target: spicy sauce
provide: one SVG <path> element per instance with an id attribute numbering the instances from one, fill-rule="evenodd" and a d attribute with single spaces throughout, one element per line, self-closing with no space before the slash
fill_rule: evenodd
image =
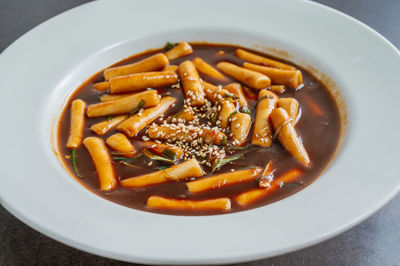
<path id="1" fill-rule="evenodd" d="M 169 214 L 192 215 L 223 214 L 228 212 L 212 211 L 189 211 L 153 210 L 146 206 L 147 199 L 154 195 L 177 199 L 186 199 L 195 200 L 227 197 L 231 198 L 232 208 L 228 213 L 241 211 L 265 205 L 287 197 L 303 189 L 316 179 L 327 167 L 333 158 L 339 142 L 341 130 L 341 123 L 338 107 L 333 97 L 326 87 L 311 74 L 297 65 L 296 68 L 302 71 L 304 88 L 296 90 L 289 88 L 283 94 L 279 94 L 279 98 L 292 97 L 299 102 L 302 114 L 300 119 L 295 128 L 303 143 L 309 155 L 311 162 L 311 167 L 305 166 L 290 155 L 276 138 L 270 148 L 251 145 L 252 128 L 248 136 L 245 150 L 238 150 L 231 154 L 246 152 L 243 158 L 230 163 L 211 174 L 211 168 L 203 164 L 203 168 L 206 173 L 202 178 L 217 174 L 245 168 L 251 166 L 264 167 L 272 158 L 276 177 L 294 168 L 300 169 L 304 174 L 297 183 L 282 186 L 279 190 L 255 203 L 244 207 L 237 204 L 234 197 L 241 193 L 258 187 L 258 182 L 254 180 L 196 194 L 190 194 L 185 184 L 188 180 L 173 181 L 141 188 L 124 188 L 120 186 L 114 191 L 101 191 L 99 187 L 98 178 L 87 149 L 82 144 L 76 151 L 76 163 L 80 176 L 75 178 L 93 192 L 103 198 L 122 205 L 139 210 Z M 69 168 L 71 173 L 74 172 L 71 160 L 67 159 L 71 151 L 65 147 L 68 138 L 70 123 L 70 103 L 75 99 L 81 99 L 89 105 L 99 102 L 100 96 L 105 94 L 94 89 L 93 84 L 104 80 L 102 73 L 91 78 L 80 87 L 76 91 L 70 98 L 67 105 L 60 118 L 58 132 L 58 143 L 64 164 Z M 244 61 L 235 57 L 235 50 L 242 47 L 227 45 L 201 44 L 191 44 L 194 52 L 190 55 L 170 61 L 170 64 L 178 65 L 184 61 L 199 57 L 214 67 L 221 61 L 242 65 Z M 155 160 L 149 165 L 151 160 L 145 156 L 141 157 L 133 163 L 134 167 L 125 165 L 113 160 L 116 176 L 120 180 L 156 171 L 169 165 Z M 177 99 L 176 105 L 167 111 L 164 116 L 164 119 L 182 110 L 184 97 L 182 88 L 157 88 L 161 95 L 169 94 Z M 107 117 L 86 118 L 84 137 L 98 136 L 89 129 L 94 124 L 107 119 Z M 164 50 L 160 49 L 134 56 L 115 65 L 122 65 L 132 63 Z M 237 81 L 229 77 L 222 82 L 199 73 L 203 80 L 216 85 L 225 85 Z M 142 150 L 139 143 L 143 134 L 144 129 L 138 135 L 130 139 L 139 151 Z M 254 123 L 254 119 L 257 102 L 247 98 Z M 100 137 L 104 139 L 118 132 L 115 129 Z M 252 51 L 254 53 L 271 58 L 271 56 Z M 224 50 L 225 54 L 217 53 Z M 158 119 L 154 123 L 161 123 Z M 319 108 L 317 112 L 315 105 Z"/>

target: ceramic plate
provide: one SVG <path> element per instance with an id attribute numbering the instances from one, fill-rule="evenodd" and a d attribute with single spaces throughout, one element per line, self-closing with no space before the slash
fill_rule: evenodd
<path id="1" fill-rule="evenodd" d="M 380 35 L 356 20 L 332 9 L 308 1 L 177 1 L 137 1 L 112 0 L 93 2 L 68 11 L 40 25 L 23 36 L 0 55 L 2 130 L 0 134 L 1 148 L 1 204 L 22 221 L 48 236 L 66 244 L 98 255 L 132 262 L 169 264 L 228 263 L 258 259 L 281 254 L 309 246 L 327 239 L 348 229 L 371 215 L 391 199 L 400 189 L 397 167 L 400 161 L 400 146 L 396 140 L 400 131 L 398 117 L 400 113 L 398 81 L 400 70 L 400 56 L 398 51 Z M 308 187 L 293 196 L 266 206 L 242 212 L 224 215 L 190 217 L 154 214 L 130 209 L 105 200 L 88 191 L 66 172 L 58 160 L 54 148 L 55 137 L 51 133 L 68 96 L 83 82 L 94 73 L 123 58 L 145 49 L 161 47 L 167 42 L 183 40 L 238 44 L 274 54 L 299 64 L 314 72 L 342 95 L 348 110 L 347 130 L 337 156 L 327 171 Z"/>

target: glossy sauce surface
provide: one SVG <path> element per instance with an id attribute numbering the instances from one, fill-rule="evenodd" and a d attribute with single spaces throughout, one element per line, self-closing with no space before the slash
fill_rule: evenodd
<path id="1" fill-rule="evenodd" d="M 154 210 L 146 207 L 147 198 L 154 195 L 170 198 L 198 200 L 225 197 L 231 198 L 232 208 L 228 213 L 240 211 L 257 207 L 271 203 L 289 196 L 306 187 L 326 169 L 335 153 L 339 141 L 341 129 L 341 123 L 338 108 L 332 96 L 322 83 L 305 70 L 296 66 L 302 72 L 304 87 L 298 91 L 288 88 L 285 93 L 277 95 L 281 98 L 293 97 L 299 102 L 302 114 L 300 119 L 295 128 L 298 134 L 302 140 L 311 160 L 311 166 L 307 167 L 295 159 L 283 148 L 278 139 L 275 139 L 271 147 L 267 148 L 251 145 L 252 128 L 249 134 L 247 142 L 248 147 L 244 157 L 224 166 L 211 174 L 211 167 L 203 166 L 207 174 L 202 178 L 216 174 L 244 168 L 251 166 L 264 167 L 272 158 L 276 177 L 294 168 L 300 169 L 303 173 L 299 183 L 283 186 L 277 191 L 259 201 L 244 207 L 236 203 L 234 197 L 243 192 L 258 187 L 258 182 L 254 181 L 236 184 L 225 187 L 196 194 L 189 193 L 185 184 L 189 180 L 174 181 L 162 184 L 132 189 L 124 188 L 120 186 L 115 191 L 101 191 L 95 170 L 89 154 L 82 144 L 76 151 L 76 161 L 80 176 L 75 178 L 92 191 L 103 198 L 122 205 L 136 209 L 167 214 L 192 215 L 223 214 L 228 212 L 214 211 L 188 211 Z M 59 126 L 59 149 L 66 167 L 73 173 L 72 162 L 66 156 L 70 156 L 70 150 L 65 147 L 68 138 L 70 123 L 70 102 L 75 99 L 82 99 L 89 105 L 99 102 L 99 97 L 104 94 L 94 89 L 93 84 L 104 80 L 102 73 L 84 83 L 71 97 L 60 119 Z M 225 45 L 191 44 L 195 53 L 171 61 L 170 64 L 178 65 L 183 61 L 199 57 L 215 67 L 218 62 L 225 61 L 240 65 L 245 61 L 235 57 L 235 50 L 240 47 Z M 114 166 L 117 177 L 120 180 L 156 171 L 158 167 L 167 165 L 156 160 L 149 166 L 150 159 L 143 156 L 133 163 L 136 167 L 127 166 L 114 161 Z M 164 117 L 174 114 L 181 110 L 183 106 L 183 94 L 181 88 L 158 88 L 160 94 L 167 92 L 178 100 L 176 105 L 167 111 Z M 93 124 L 103 121 L 108 117 L 86 118 L 84 137 L 98 136 L 89 129 Z M 202 79 L 216 85 L 226 85 L 236 81 L 228 77 L 224 82 L 199 74 Z M 135 56 L 116 65 L 121 65 L 138 61 L 161 50 Z M 139 151 L 142 150 L 139 143 L 144 129 L 135 137 L 130 139 Z M 253 119 L 255 115 L 256 101 L 247 98 Z M 323 113 L 322 115 L 316 114 L 311 102 L 319 106 Z M 102 136 L 103 140 L 119 131 L 113 130 Z M 225 55 L 216 55 L 220 50 L 225 51 Z M 235 153 L 243 153 L 242 149 Z"/>

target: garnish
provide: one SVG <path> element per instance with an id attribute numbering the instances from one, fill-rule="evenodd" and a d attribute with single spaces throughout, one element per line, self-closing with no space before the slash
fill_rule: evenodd
<path id="1" fill-rule="evenodd" d="M 230 146 L 229 149 L 240 150 L 247 150 L 248 149 L 250 145 L 246 145 L 248 146 L 239 147 L 241 146 Z"/>
<path id="2" fill-rule="evenodd" d="M 71 151 L 71 158 L 74 171 L 77 176 L 80 177 L 80 175 L 77 168 L 76 161 L 76 151 L 77 150 L 73 149 Z"/>
<path id="3" fill-rule="evenodd" d="M 118 161 L 131 161 L 131 158 L 121 157 L 114 157 L 113 160 Z"/>
<path id="4" fill-rule="evenodd" d="M 258 177 L 257 180 L 259 182 L 267 181 L 269 184 L 273 179 L 273 172 L 276 172 L 274 171 L 272 172 L 271 172 L 265 175 Z"/>
<path id="5" fill-rule="evenodd" d="M 235 111 L 229 114 L 229 118 L 230 117 L 234 115 L 239 113 L 236 109 Z"/>
<path id="6" fill-rule="evenodd" d="M 143 149 L 143 154 L 149 158 L 153 160 L 155 160 L 167 162 L 173 164 L 177 161 L 175 160 L 174 160 L 157 155 L 153 153 L 146 149 Z"/>
<path id="7" fill-rule="evenodd" d="M 164 170 L 168 168 L 167 166 L 159 166 L 161 167 L 156 167 L 156 169 L 160 170 Z"/>
<path id="8" fill-rule="evenodd" d="M 245 113 L 251 115 L 251 112 L 247 106 L 243 106 L 241 110 L 242 113 Z"/>
<path id="9" fill-rule="evenodd" d="M 181 113 L 182 115 L 182 113 L 184 109 L 181 110 L 175 114 L 173 115 L 169 118 L 168 119 L 167 121 L 168 123 L 172 121 L 174 117 L 175 118 L 178 117 Z"/>
<path id="10" fill-rule="evenodd" d="M 237 169 L 237 171 L 242 170 L 246 170 L 255 168 L 257 166 L 246 166 L 244 167 L 243 167 L 239 169 Z"/>
<path id="11" fill-rule="evenodd" d="M 276 170 L 277 169 L 272 169 L 272 160 L 270 160 L 265 167 L 263 172 L 262 173 L 261 178 L 260 176 L 257 180 L 259 183 L 259 187 L 264 188 L 268 188 L 271 186 L 271 182 L 272 182 L 274 178 L 274 174 Z"/>
<path id="12" fill-rule="evenodd" d="M 177 157 L 176 152 L 168 148 L 166 148 L 162 151 L 161 155 L 162 155 L 167 158 L 173 161 L 176 161 L 177 158 L 175 157 Z"/>
<path id="13" fill-rule="evenodd" d="M 117 152 L 114 151 L 110 152 L 110 155 L 132 155 L 136 153 L 135 151 L 131 152 Z M 136 155 L 135 159 L 137 157 Z"/>
<path id="14" fill-rule="evenodd" d="M 165 49 L 168 50 L 172 49 L 173 48 L 179 44 L 180 43 L 175 43 L 167 42 L 165 46 Z"/>
<path id="15" fill-rule="evenodd" d="M 221 167 L 226 164 L 231 162 L 242 158 L 244 154 L 238 154 L 233 156 L 224 158 L 220 160 L 218 160 L 216 159 L 213 163 L 212 168 L 212 172 L 213 172 Z"/>
<path id="16" fill-rule="evenodd" d="M 139 112 L 140 109 L 142 109 L 145 103 L 146 102 L 142 99 L 139 103 L 137 107 L 136 107 L 131 111 L 129 113 L 130 116 L 134 115 L 138 112 Z"/>
<path id="17" fill-rule="evenodd" d="M 264 99 L 268 98 L 272 99 L 274 98 L 270 95 L 265 95 L 261 97 L 258 99 L 258 102 Z"/>
<path id="18" fill-rule="evenodd" d="M 227 137 L 225 136 L 221 141 L 221 145 L 224 146 L 227 144 Z"/>
<path id="19" fill-rule="evenodd" d="M 229 93 L 225 93 L 224 98 L 231 99 L 238 99 L 239 97 L 233 94 L 228 92 Z"/>
<path id="20" fill-rule="evenodd" d="M 120 163 L 133 168 L 140 169 L 145 169 L 143 167 L 134 165 L 125 161 L 119 161 Z"/>
<path id="21" fill-rule="evenodd" d="M 217 112 L 213 113 L 213 114 L 211 118 L 211 123 L 214 124 L 216 123 L 218 117 L 218 113 Z"/>
<path id="22" fill-rule="evenodd" d="M 267 188 L 271 186 L 271 184 L 269 184 L 273 181 L 274 177 L 274 174 L 275 170 L 270 172 L 266 175 L 264 175 L 258 178 L 257 180 L 259 183 L 259 187 Z"/>
<path id="23" fill-rule="evenodd" d="M 118 157 L 118 156 L 111 158 L 115 161 L 120 161 L 131 162 L 135 161 L 143 155 L 141 154 L 140 154 L 136 156 L 131 158 L 123 157 Z M 124 153 L 119 153 L 122 154 Z"/>
<path id="24" fill-rule="evenodd" d="M 107 117 L 107 121 L 111 121 L 114 117 L 110 115 L 110 116 Z"/>
<path id="25" fill-rule="evenodd" d="M 290 117 L 288 120 L 287 120 L 279 126 L 277 130 L 274 132 L 273 139 L 275 139 L 279 133 L 282 128 L 287 125 L 293 121 Z"/>

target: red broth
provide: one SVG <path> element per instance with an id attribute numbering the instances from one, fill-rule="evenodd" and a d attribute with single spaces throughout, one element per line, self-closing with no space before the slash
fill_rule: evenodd
<path id="1" fill-rule="evenodd" d="M 342 126 L 338 106 L 333 97 L 326 87 L 310 73 L 304 69 L 291 63 L 279 60 L 294 66 L 302 72 L 304 88 L 297 90 L 289 88 L 278 97 L 293 97 L 299 102 L 302 114 L 300 119 L 295 128 L 305 147 L 312 163 L 309 168 L 294 158 L 283 148 L 278 139 L 274 140 L 272 146 L 268 148 L 251 145 L 252 129 L 249 134 L 245 145 L 246 149 L 234 151 L 233 154 L 246 152 L 243 158 L 230 163 L 211 173 L 211 167 L 202 164 L 205 175 L 199 179 L 221 173 L 228 172 L 253 166 L 264 167 L 269 161 L 273 159 L 273 168 L 276 169 L 275 178 L 294 168 L 301 170 L 303 174 L 296 183 L 284 185 L 279 189 L 258 201 L 246 206 L 239 205 L 234 198 L 239 194 L 258 187 L 258 180 L 234 184 L 217 189 L 194 194 L 188 191 L 186 184 L 189 180 L 174 181 L 140 188 L 126 188 L 119 186 L 113 191 L 103 191 L 99 189 L 99 181 L 89 153 L 83 145 L 76 149 L 76 165 L 80 175 L 75 177 L 80 183 L 99 196 L 118 204 L 139 210 L 159 213 L 181 215 L 206 215 L 236 212 L 263 206 L 290 196 L 306 187 L 318 177 L 326 169 L 333 158 L 339 142 Z M 104 80 L 102 72 L 91 78 L 79 87 L 70 98 L 66 107 L 59 120 L 58 137 L 59 148 L 65 166 L 74 174 L 74 170 L 70 159 L 71 151 L 66 146 L 69 133 L 70 121 L 70 104 L 75 99 L 81 99 L 89 105 L 99 102 L 100 96 L 105 94 L 94 89 L 93 84 Z M 147 199 L 154 195 L 173 199 L 200 200 L 227 197 L 231 199 L 231 207 L 230 211 L 182 210 L 168 210 L 152 209 L 146 206 Z M 242 47 L 230 45 L 198 44 L 191 44 L 194 51 L 192 54 L 170 61 L 170 64 L 177 65 L 184 61 L 199 57 L 216 68 L 218 62 L 225 61 L 240 65 L 245 62 L 235 56 L 235 50 Z M 156 171 L 161 167 L 169 165 L 155 160 L 149 165 L 151 160 L 144 156 L 131 163 L 139 168 L 132 167 L 113 161 L 114 169 L 119 180 L 137 176 Z M 177 99 L 176 105 L 168 110 L 164 118 L 174 114 L 182 109 L 184 97 L 181 88 L 166 88 L 157 88 L 161 95 L 169 94 Z M 98 136 L 89 129 L 94 124 L 107 119 L 107 117 L 86 118 L 84 132 L 84 137 Z M 122 65 L 138 61 L 158 52 L 165 52 L 164 48 L 136 55 L 115 65 Z M 223 82 L 199 73 L 203 80 L 216 85 L 225 85 L 237 81 L 228 77 Z M 145 131 L 143 129 L 138 135 L 130 139 L 137 149 L 141 151 L 140 142 Z M 255 110 L 257 102 L 248 98 L 249 108 L 254 122 Z M 114 129 L 100 137 L 104 140 L 119 131 Z M 253 52 L 273 59 L 273 57 L 252 51 Z M 224 50 L 223 55 L 217 53 Z M 159 119 L 154 123 L 160 123 Z"/>

